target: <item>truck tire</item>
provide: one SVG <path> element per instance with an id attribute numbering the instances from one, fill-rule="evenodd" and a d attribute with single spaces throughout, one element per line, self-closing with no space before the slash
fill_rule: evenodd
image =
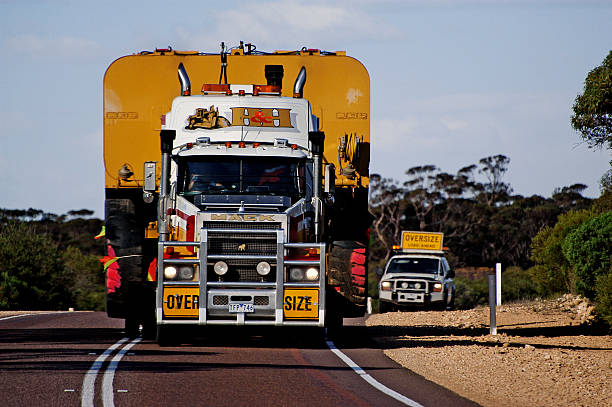
<path id="1" fill-rule="evenodd" d="M 366 310 L 367 290 L 367 257 L 366 246 L 356 241 L 333 241 L 328 258 L 328 282 L 331 290 L 335 290 L 344 300 L 338 301 L 341 311 L 341 315 L 348 317 L 359 317 L 364 315 Z"/>
<path id="2" fill-rule="evenodd" d="M 126 335 L 130 338 L 135 338 L 139 336 L 140 336 L 140 321 L 135 318 L 129 317 L 125 319 L 125 331 Z"/>
<path id="3" fill-rule="evenodd" d="M 379 313 L 386 313 L 391 311 L 391 304 L 387 303 L 389 302 L 379 300 Z"/>
<path id="4" fill-rule="evenodd" d="M 454 304 L 455 300 L 454 290 L 451 290 L 451 292 L 446 291 L 444 292 L 444 296 L 445 310 L 454 310 L 455 306 Z"/>
<path id="5" fill-rule="evenodd" d="M 178 338 L 175 327 L 164 325 L 157 325 L 156 334 L 156 341 L 160 347 L 174 346 L 178 345 Z"/>

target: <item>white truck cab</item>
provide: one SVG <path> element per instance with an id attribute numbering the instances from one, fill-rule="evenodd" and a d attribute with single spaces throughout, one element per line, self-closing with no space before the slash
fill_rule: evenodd
<path id="1" fill-rule="evenodd" d="M 445 257 L 445 252 L 442 247 L 443 234 L 426 232 L 403 232 L 401 248 L 386 264 L 379 283 L 379 312 L 384 312 L 405 306 L 419 306 L 425 308 L 435 307 L 448 310 L 454 308 L 455 286 L 453 281 L 454 273 Z"/>

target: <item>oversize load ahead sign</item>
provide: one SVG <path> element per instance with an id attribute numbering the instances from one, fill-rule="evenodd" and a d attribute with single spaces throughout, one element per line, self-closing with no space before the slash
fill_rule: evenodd
<path id="1" fill-rule="evenodd" d="M 442 250 L 443 246 L 443 233 L 433 232 L 418 232 L 404 231 L 402 234 L 402 249 L 425 250 Z"/>

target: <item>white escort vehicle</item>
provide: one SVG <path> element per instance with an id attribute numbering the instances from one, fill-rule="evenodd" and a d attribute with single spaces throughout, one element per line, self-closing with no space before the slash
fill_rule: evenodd
<path id="1" fill-rule="evenodd" d="M 410 306 L 418 306 L 426 308 L 437 308 L 450 310 L 454 308 L 455 288 L 453 280 L 454 272 L 450 267 L 445 257 L 445 251 L 442 245 L 443 239 L 443 233 L 403 231 L 402 236 L 402 243 L 401 248 L 387 263 L 379 283 L 379 312 L 385 312 Z"/>

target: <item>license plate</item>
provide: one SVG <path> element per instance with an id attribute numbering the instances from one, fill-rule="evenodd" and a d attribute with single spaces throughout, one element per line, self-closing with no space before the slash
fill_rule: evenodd
<path id="1" fill-rule="evenodd" d="M 424 298 L 423 294 L 411 293 L 399 293 L 398 296 L 398 300 L 401 301 L 420 302 L 424 302 Z"/>
<path id="2" fill-rule="evenodd" d="M 255 311 L 254 306 L 253 304 L 233 303 L 235 304 L 229 304 L 229 312 L 232 313 L 251 313 Z"/>

